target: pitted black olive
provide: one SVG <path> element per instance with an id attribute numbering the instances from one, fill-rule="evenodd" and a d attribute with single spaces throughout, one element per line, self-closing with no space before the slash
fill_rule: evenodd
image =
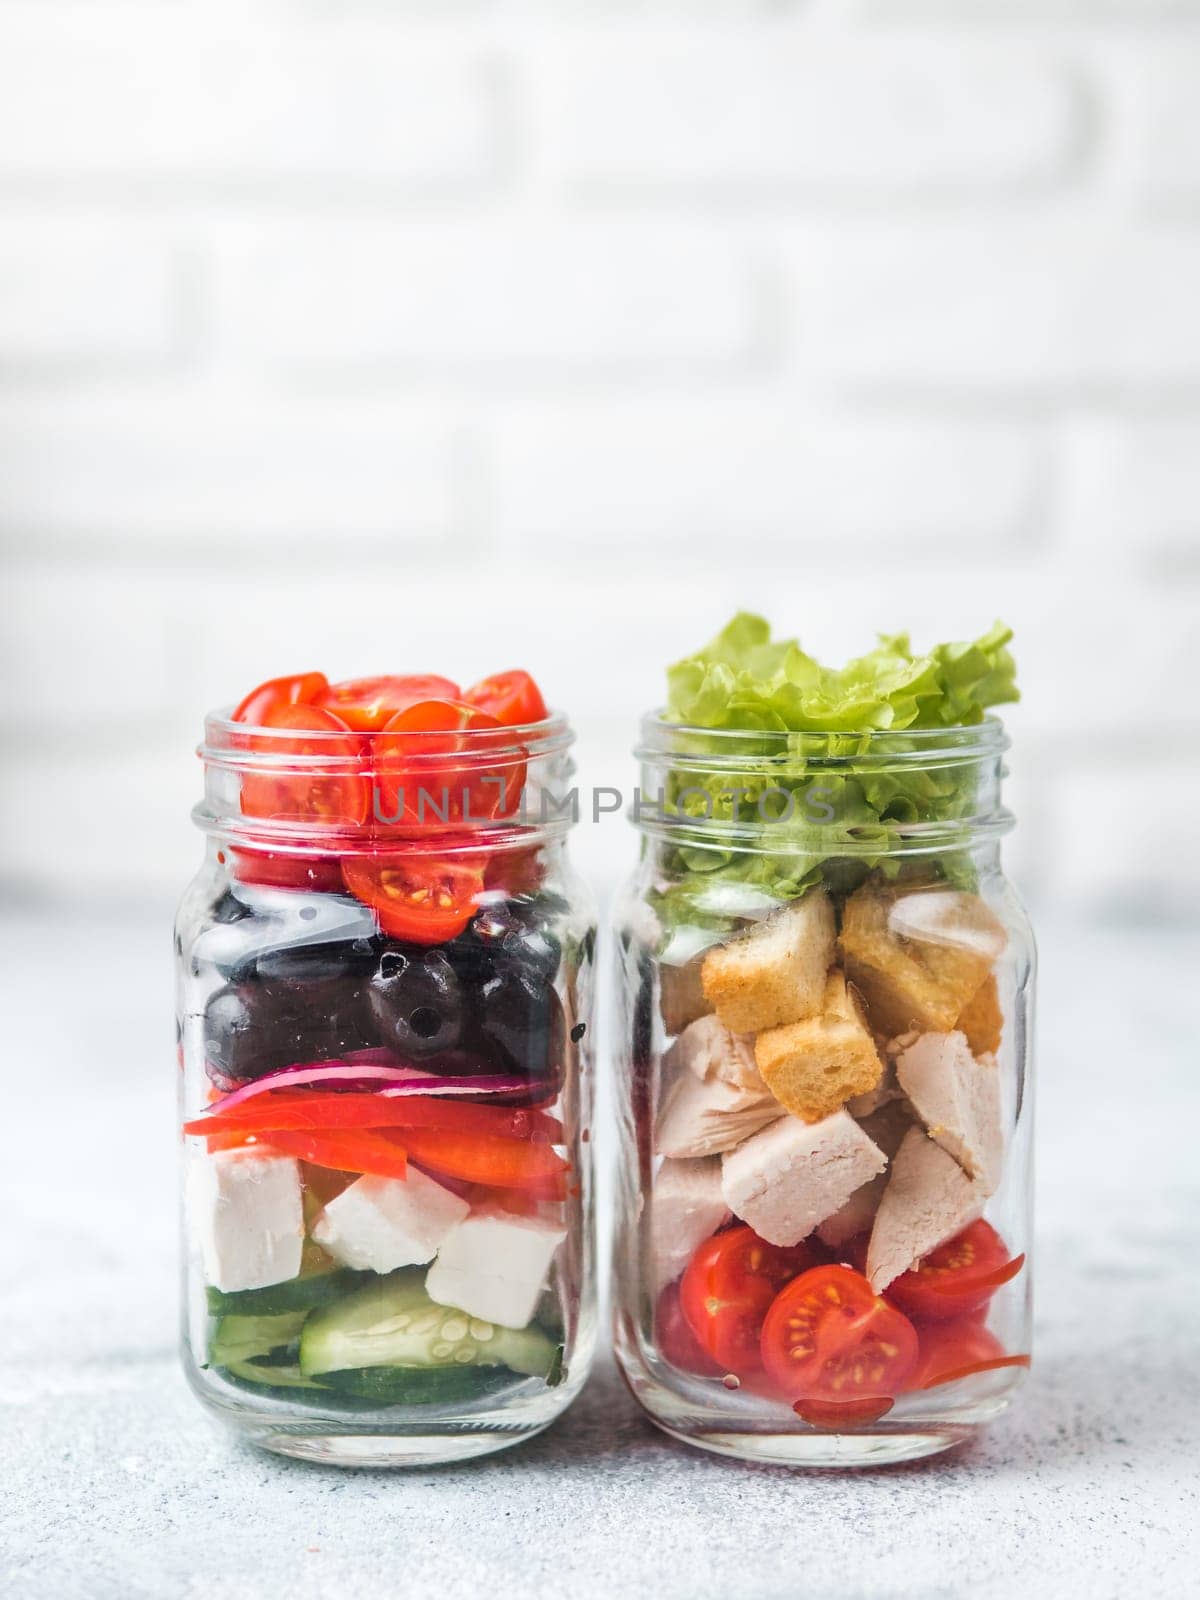
<path id="1" fill-rule="evenodd" d="M 495 1054 L 502 1070 L 511 1070 L 532 1078 L 550 1078 L 562 1067 L 566 1022 L 561 1003 L 551 983 L 524 964 L 498 960 L 494 976 L 484 985 L 473 1038 L 478 1040 L 485 1054 Z"/>
<path id="2" fill-rule="evenodd" d="M 404 1059 L 424 1059 L 455 1049 L 462 1036 L 464 1024 L 464 997 L 461 983 L 445 952 L 436 949 L 417 954 L 391 947 L 383 952 L 368 987 L 368 1004 L 380 1042 Z"/>
<path id="3" fill-rule="evenodd" d="M 285 1066 L 336 1059 L 349 1051 L 367 1048 L 375 1042 L 370 1033 L 361 983 L 344 978 L 324 978 L 283 990 L 275 990 L 260 982 L 230 984 L 217 991 L 209 1001 L 204 1014 L 204 1043 L 210 1073 L 219 1080 L 248 1080 Z"/>

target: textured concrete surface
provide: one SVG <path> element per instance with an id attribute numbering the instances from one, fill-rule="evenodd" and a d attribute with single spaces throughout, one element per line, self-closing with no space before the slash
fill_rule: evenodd
<path id="1" fill-rule="evenodd" d="M 187 1391 L 174 1361 L 176 1273 L 168 946 L 160 927 L 25 924 L 10 916 L 0 927 L 9 1009 L 0 1309 L 0 1595 L 18 1600 L 302 1600 L 320 1595 L 397 1596 L 651 1595 L 726 1600 L 733 1596 L 1077 1597 L 1194 1596 L 1200 1564 L 1200 1360 L 1200 1174 L 1192 1143 L 1200 1118 L 1200 1078 L 1192 1008 L 1200 933 L 1043 929 L 1036 1365 L 1021 1402 L 982 1441 L 937 1462 L 855 1475 L 804 1474 L 723 1462 L 677 1447 L 646 1426 L 605 1361 L 571 1414 L 541 1439 L 493 1460 L 435 1472 L 354 1474 L 274 1460 L 232 1440 L 204 1417 Z"/>

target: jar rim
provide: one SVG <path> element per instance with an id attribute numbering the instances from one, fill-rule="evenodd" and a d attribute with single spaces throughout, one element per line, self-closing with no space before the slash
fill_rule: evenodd
<path id="1" fill-rule="evenodd" d="M 1002 755 L 1012 744 L 1001 720 L 990 713 L 977 723 L 928 728 L 853 730 L 716 729 L 671 722 L 660 707 L 643 717 L 637 755 L 646 792 L 657 782 L 657 799 L 645 800 L 634 822 L 642 833 L 678 846 L 755 853 L 879 858 L 896 854 L 938 854 L 1000 837 L 1012 829 L 1013 817 L 999 802 L 999 781 L 1005 774 Z M 763 809 L 764 800 L 781 796 L 787 804 L 781 817 Z M 741 797 L 752 797 L 748 815 Z M 688 809 L 697 798 L 703 810 Z M 749 789 L 737 783 L 751 777 Z"/>
<path id="2" fill-rule="evenodd" d="M 369 854 L 396 850 L 445 853 L 523 847 L 568 831 L 570 816 L 530 814 L 529 794 L 539 797 L 555 779 L 572 771 L 568 753 L 576 738 L 564 712 L 554 711 L 536 722 L 473 729 L 371 730 L 263 727 L 234 720 L 228 706 L 206 716 L 203 739 L 195 750 L 205 769 L 205 796 L 191 814 L 202 831 L 250 842 L 281 853 Z M 371 785 L 371 805 L 365 822 L 335 816 L 321 820 L 294 815 L 252 816 L 241 810 L 241 783 L 254 778 L 328 782 L 358 778 Z M 519 773 L 521 786 L 518 804 L 501 816 L 482 815 L 447 811 L 446 796 L 451 783 L 466 785 Z M 397 769 L 415 794 L 431 799 L 428 814 L 419 821 L 379 813 L 381 779 L 395 784 Z M 402 766 L 386 741 L 403 739 Z"/>

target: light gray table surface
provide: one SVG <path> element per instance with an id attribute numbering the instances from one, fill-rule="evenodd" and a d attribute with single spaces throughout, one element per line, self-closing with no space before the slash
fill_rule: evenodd
<path id="1" fill-rule="evenodd" d="M 1035 1371 L 1019 1403 L 979 1441 L 932 1463 L 853 1474 L 798 1473 L 714 1459 L 673 1444 L 645 1424 L 605 1358 L 573 1410 L 544 1436 L 490 1460 L 432 1471 L 351 1473 L 277 1460 L 234 1441 L 199 1411 L 175 1364 L 176 1240 L 169 939 L 149 918 L 89 927 L 66 912 L 0 920 L 7 1020 L 0 1176 L 0 1595 L 18 1600 L 291 1600 L 296 1597 L 652 1596 L 999 1597 L 1168 1597 L 1200 1594 L 1200 1172 L 1194 1142 L 1200 1119 L 1200 931 L 1042 926 Z"/>

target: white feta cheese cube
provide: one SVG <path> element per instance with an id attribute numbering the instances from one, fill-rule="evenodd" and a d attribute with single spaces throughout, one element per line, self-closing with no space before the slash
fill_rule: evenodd
<path id="1" fill-rule="evenodd" d="M 946 1033 L 926 1033 L 900 1055 L 896 1064 L 898 1081 L 931 1135 L 989 1195 L 994 1192 L 1000 1181 L 1004 1150 L 999 1071 L 993 1059 L 976 1060 L 963 1032 Z"/>
<path id="2" fill-rule="evenodd" d="M 884 1169 L 887 1157 L 845 1111 L 839 1111 L 814 1124 L 787 1115 L 723 1157 L 722 1189 L 729 1208 L 768 1242 L 781 1246 L 795 1245 L 842 1206 L 858 1188 Z"/>
<path id="3" fill-rule="evenodd" d="M 304 1225 L 299 1165 L 295 1159 L 242 1150 L 195 1155 L 187 1177 L 187 1211 L 191 1236 L 202 1258 L 206 1281 L 224 1293 L 261 1288 L 291 1279 L 299 1274 L 304 1237 Z"/>
<path id="4" fill-rule="evenodd" d="M 543 1221 L 492 1210 L 473 1213 L 453 1228 L 444 1241 L 426 1279 L 426 1291 L 435 1302 L 461 1310 L 471 1316 L 514 1329 L 524 1328 L 534 1315 L 555 1251 L 566 1237 L 566 1230 Z"/>
<path id="5" fill-rule="evenodd" d="M 411 1166 L 406 1178 L 363 1176 L 327 1204 L 311 1236 L 341 1263 L 356 1269 L 387 1273 L 399 1267 L 430 1262 L 450 1230 L 470 1213 L 470 1203 Z"/>
<path id="6" fill-rule="evenodd" d="M 650 1226 L 653 1287 L 656 1294 L 666 1285 L 680 1276 L 697 1247 L 721 1226 L 730 1215 L 721 1187 L 721 1164 L 717 1157 L 698 1160 L 664 1160 L 654 1180 L 650 1196 Z"/>

